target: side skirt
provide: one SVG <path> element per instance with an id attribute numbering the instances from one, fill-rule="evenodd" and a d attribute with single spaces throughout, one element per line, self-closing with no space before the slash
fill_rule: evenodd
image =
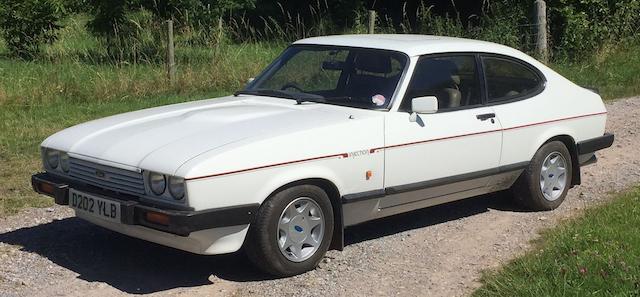
<path id="1" fill-rule="evenodd" d="M 435 180 L 390 187 L 383 189 L 346 195 L 342 197 L 343 223 L 345 227 L 388 216 L 468 198 L 502 190 L 507 189 L 515 182 L 529 162 L 523 162 L 517 164 Z"/>

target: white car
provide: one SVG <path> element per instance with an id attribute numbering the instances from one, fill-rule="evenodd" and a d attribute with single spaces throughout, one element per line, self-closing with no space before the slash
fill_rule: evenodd
<path id="1" fill-rule="evenodd" d="M 329 248 L 342 249 L 344 228 L 374 219 L 501 190 L 513 189 L 513 197 L 532 210 L 552 210 L 561 204 L 569 189 L 580 183 L 580 166 L 595 162 L 595 151 L 611 146 L 614 135 L 605 133 L 606 109 L 597 92 L 576 85 L 543 64 L 517 50 L 489 42 L 443 37 L 411 35 L 348 35 L 303 39 L 292 44 L 261 74 L 233 96 L 165 106 L 112 116 L 71 127 L 49 137 L 41 144 L 45 172 L 32 176 L 33 190 L 54 197 L 57 204 L 72 206 L 78 217 L 123 234 L 198 254 L 232 253 L 243 247 L 254 263 L 267 272 L 281 276 L 296 275 L 314 268 Z"/>

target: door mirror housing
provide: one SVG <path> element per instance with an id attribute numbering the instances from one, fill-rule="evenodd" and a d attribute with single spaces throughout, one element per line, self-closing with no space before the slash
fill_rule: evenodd
<path id="1" fill-rule="evenodd" d="M 414 122 L 417 120 L 417 114 L 430 114 L 438 112 L 438 99 L 434 96 L 426 96 L 424 97 L 416 97 L 411 100 L 411 108 L 412 112 L 410 118 L 411 121 Z"/>

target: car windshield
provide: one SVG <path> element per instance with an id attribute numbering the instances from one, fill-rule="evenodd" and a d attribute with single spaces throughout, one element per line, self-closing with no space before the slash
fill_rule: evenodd
<path id="1" fill-rule="evenodd" d="M 259 76 L 244 89 L 235 94 L 246 94 L 270 96 L 293 99 L 299 103 L 306 102 L 314 102 L 370 109 L 387 109 L 407 62 L 406 56 L 398 52 L 370 49 L 312 45 L 295 45 L 290 47 Z"/>

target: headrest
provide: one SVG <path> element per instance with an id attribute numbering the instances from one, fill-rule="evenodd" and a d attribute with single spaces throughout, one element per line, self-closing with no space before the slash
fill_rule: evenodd
<path id="1" fill-rule="evenodd" d="M 420 82 L 424 86 L 428 86 L 432 88 L 437 88 L 443 86 L 454 84 L 459 84 L 460 77 L 456 75 L 457 71 L 457 67 L 455 63 L 445 60 L 430 59 L 419 62 L 416 72 L 414 75 L 416 81 Z"/>
<path id="2" fill-rule="evenodd" d="M 427 71 L 432 72 L 439 72 L 443 73 L 448 76 L 452 76 L 453 74 L 457 73 L 457 66 L 454 62 L 447 60 L 430 59 L 430 60 L 425 61 L 426 67 L 422 69 L 427 69 Z"/>
<path id="3" fill-rule="evenodd" d="M 456 85 L 460 85 L 460 76 L 458 75 L 452 75 L 451 78 L 454 84 L 455 83 Z"/>
<path id="4" fill-rule="evenodd" d="M 366 72 L 387 74 L 392 71 L 391 61 L 390 56 L 382 53 L 359 52 L 355 59 L 355 68 Z"/>

